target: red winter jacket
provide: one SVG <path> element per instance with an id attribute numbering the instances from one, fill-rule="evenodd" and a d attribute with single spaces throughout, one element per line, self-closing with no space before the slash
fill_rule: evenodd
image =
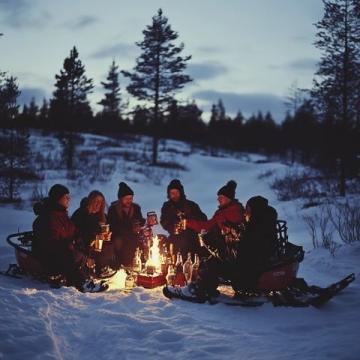
<path id="1" fill-rule="evenodd" d="M 50 272 L 65 272 L 75 264 L 79 265 L 85 263 L 86 257 L 83 251 L 81 241 L 78 236 L 78 230 L 68 216 L 67 211 L 62 207 L 49 201 L 45 201 L 38 215 L 33 224 L 33 228 L 35 240 L 33 247 L 34 253 Z"/>
<path id="2" fill-rule="evenodd" d="M 191 219 L 187 219 L 187 227 L 192 229 L 197 232 L 199 232 L 203 229 L 207 231 L 212 230 L 217 226 L 220 230 L 222 227 L 224 222 L 228 221 L 236 224 L 240 224 L 244 222 L 244 209 L 242 205 L 239 201 L 235 199 L 225 206 L 221 207 L 216 211 L 211 219 L 207 221 L 199 221 Z"/>

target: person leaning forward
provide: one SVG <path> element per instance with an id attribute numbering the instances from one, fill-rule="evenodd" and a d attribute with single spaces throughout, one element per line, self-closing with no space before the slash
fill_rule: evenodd
<path id="1" fill-rule="evenodd" d="M 195 253 L 199 253 L 199 246 L 196 233 L 192 229 L 187 229 L 183 231 L 179 230 L 179 222 L 181 218 L 188 219 L 192 219 L 202 221 L 206 221 L 207 217 L 201 210 L 198 204 L 192 201 L 187 199 L 184 190 L 182 183 L 177 179 L 173 179 L 169 184 L 167 188 L 167 194 L 168 200 L 162 205 L 160 222 L 162 226 L 169 234 L 169 242 L 174 243 L 175 251 L 180 251 L 184 258 L 188 252 Z"/>
<path id="2" fill-rule="evenodd" d="M 117 267 L 123 265 L 127 266 L 131 264 L 136 247 L 142 247 L 137 229 L 145 224 L 145 220 L 142 215 L 141 208 L 139 205 L 133 202 L 134 192 L 125 182 L 120 182 L 118 193 L 118 200 L 112 203 L 109 209 L 108 216 L 108 220 L 110 225 L 110 229 L 112 233 L 112 241 L 113 241 Z"/>

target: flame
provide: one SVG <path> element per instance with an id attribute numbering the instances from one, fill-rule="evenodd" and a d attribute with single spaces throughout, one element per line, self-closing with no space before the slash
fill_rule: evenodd
<path id="1" fill-rule="evenodd" d="M 146 263 L 146 267 L 151 266 L 152 266 L 156 269 L 156 273 L 161 271 L 161 258 L 159 244 L 160 241 L 157 235 L 152 237 L 152 245 L 150 248 L 149 254 L 149 258 Z"/>

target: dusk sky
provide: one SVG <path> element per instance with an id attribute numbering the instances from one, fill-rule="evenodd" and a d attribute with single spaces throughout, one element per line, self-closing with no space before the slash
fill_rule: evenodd
<path id="1" fill-rule="evenodd" d="M 181 91 L 177 98 L 184 101 L 195 100 L 207 118 L 211 104 L 222 98 L 228 114 L 233 115 L 240 109 L 246 117 L 260 110 L 265 111 L 270 110 L 277 121 L 283 120 L 285 111 L 284 98 L 295 81 L 300 88 L 310 88 L 320 54 L 313 44 L 316 30 L 314 24 L 321 19 L 323 8 L 321 0 L 187 0 L 178 1 L 136 0 L 131 1 L 111 0 L 98 1 L 92 0 L 0 0 L 0 32 L 5 34 L 0 39 L 0 69 L 17 77 L 22 91 L 21 102 L 29 102 L 33 95 L 40 104 L 43 97 L 50 98 L 54 89 L 55 77 L 62 67 L 64 58 L 68 56 L 74 44 L 78 49 L 80 58 L 85 66 L 87 76 L 93 78 L 95 87 L 94 92 L 90 97 L 94 110 L 100 110 L 96 103 L 102 96 L 100 81 L 104 81 L 113 58 L 122 70 L 131 70 L 140 51 L 134 42 L 143 40 L 142 30 L 152 22 L 152 18 L 160 7 L 173 28 L 179 35 L 177 43 L 182 42 L 186 45 L 182 55 L 192 55 L 187 70 L 194 80 Z M 130 98 L 125 89 L 125 79 L 120 77 L 123 98 Z"/>

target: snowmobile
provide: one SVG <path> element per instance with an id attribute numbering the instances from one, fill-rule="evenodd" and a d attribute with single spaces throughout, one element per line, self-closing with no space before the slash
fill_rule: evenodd
<path id="1" fill-rule="evenodd" d="M 20 278 L 24 275 L 29 275 L 43 282 L 49 283 L 51 287 L 57 288 L 66 285 L 66 279 L 60 275 L 48 275 L 42 265 L 33 253 L 32 250 L 32 246 L 34 235 L 32 231 L 28 231 L 26 232 L 19 232 L 14 234 L 10 234 L 7 238 L 7 243 L 14 248 L 17 264 L 10 264 L 7 270 L 3 272 L 0 272 L 0 274 L 16 278 Z M 103 284 L 99 291 L 105 290 L 105 281 L 116 274 L 117 270 L 108 269 L 108 271 L 97 274 L 94 273 L 92 285 L 97 283 Z M 93 292 L 98 292 L 94 290 Z"/>
<path id="2" fill-rule="evenodd" d="M 165 286 L 163 290 L 164 295 L 170 299 L 177 298 L 193 302 L 203 303 L 208 301 L 210 304 L 223 303 L 236 306 L 257 306 L 262 305 L 266 302 L 270 302 L 275 306 L 288 306 L 303 307 L 311 305 L 320 307 L 356 279 L 353 273 L 347 276 L 343 279 L 325 288 L 308 285 L 303 278 L 296 278 L 300 263 L 304 260 L 304 251 L 302 247 L 288 242 L 287 225 L 286 221 L 281 220 L 277 220 L 276 225 L 276 243 L 274 255 L 270 258 L 257 282 L 256 288 L 252 291 L 244 290 L 240 290 L 234 291 L 228 282 L 224 279 L 218 289 L 218 293 L 216 297 L 198 298 L 191 293 L 191 287 L 185 287 L 185 288 Z M 201 237 L 202 246 L 206 248 L 210 255 L 224 261 L 219 254 L 218 250 L 205 242 L 203 237 Z"/>

